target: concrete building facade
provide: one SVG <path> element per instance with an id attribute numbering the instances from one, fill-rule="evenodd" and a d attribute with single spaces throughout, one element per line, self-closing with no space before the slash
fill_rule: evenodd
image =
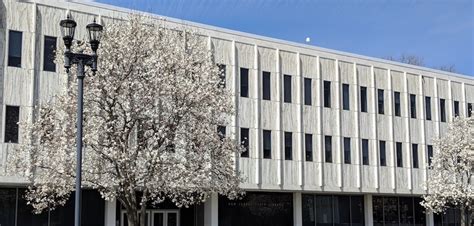
<path id="1" fill-rule="evenodd" d="M 225 69 L 226 87 L 234 92 L 237 111 L 226 131 L 245 143 L 249 149 L 236 160 L 236 167 L 246 179 L 241 186 L 249 193 L 246 199 L 239 201 L 231 201 L 215 195 L 204 204 L 187 210 L 174 208 L 169 203 L 149 210 L 150 225 L 186 226 L 191 225 L 222 226 L 243 225 L 438 225 L 456 225 L 456 219 L 424 213 L 418 203 L 421 196 L 428 192 L 423 183 L 429 180 L 427 170 L 429 158 L 433 154 L 432 139 L 445 132 L 448 124 L 456 116 L 467 117 L 474 102 L 474 80 L 467 76 L 264 37 L 174 19 L 166 18 L 163 22 L 170 26 L 185 26 L 197 31 L 207 40 L 214 54 L 216 63 Z M 31 116 L 34 104 L 48 100 L 65 85 L 62 66 L 51 64 L 49 47 L 63 45 L 58 23 L 69 12 L 78 24 L 76 37 L 85 39 L 85 25 L 97 18 L 105 26 L 128 16 L 129 10 L 101 4 L 40 0 L 21 1 L 1 0 L 0 8 L 0 170 L 4 170 L 8 153 L 22 141 L 18 134 L 23 132 L 15 123 Z M 47 222 L 41 225 L 64 225 L 64 219 L 70 219 L 69 207 L 35 216 L 30 216 L 21 194 L 27 185 L 21 178 L 0 176 L 0 200 L 7 200 L 0 204 L 0 226 L 35 225 L 30 222 Z M 124 225 L 124 214 L 117 203 L 100 201 L 91 214 L 101 212 L 99 221 L 91 222 L 87 225 Z M 91 190 L 86 198 L 93 204 L 98 195 Z M 20 219 L 31 219 L 27 224 Z M 150 15 L 158 20 L 162 17 Z"/>

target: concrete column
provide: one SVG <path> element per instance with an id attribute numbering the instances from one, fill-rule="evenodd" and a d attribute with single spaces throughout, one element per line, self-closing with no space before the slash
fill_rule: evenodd
<path id="1" fill-rule="evenodd" d="M 294 221 L 293 225 L 296 226 L 302 226 L 302 197 L 301 192 L 296 192 L 294 193 L 293 194 L 293 217 Z"/>
<path id="2" fill-rule="evenodd" d="M 204 226 L 218 226 L 218 195 L 216 194 L 212 194 L 204 204 Z"/>
<path id="3" fill-rule="evenodd" d="M 426 226 L 433 226 L 434 224 L 434 217 L 433 213 L 426 213 Z"/>
<path id="4" fill-rule="evenodd" d="M 373 208 L 372 195 L 368 194 L 366 195 L 364 195 L 364 213 L 365 225 L 368 226 L 373 226 Z"/>
<path id="5" fill-rule="evenodd" d="M 115 199 L 110 201 L 105 201 L 105 212 L 104 226 L 116 226 L 116 212 L 117 202 Z"/>

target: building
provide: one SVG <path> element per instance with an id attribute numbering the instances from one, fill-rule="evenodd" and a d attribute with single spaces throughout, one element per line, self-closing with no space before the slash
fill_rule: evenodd
<path id="1" fill-rule="evenodd" d="M 227 131 L 236 133 L 249 149 L 238 159 L 237 166 L 247 180 L 241 185 L 248 193 L 242 201 L 232 201 L 214 195 L 205 204 L 186 209 L 178 209 L 167 203 L 149 210 L 149 223 L 155 225 L 182 226 L 226 226 L 247 225 L 251 226 L 370 225 L 456 225 L 455 210 L 444 216 L 426 215 L 418 203 L 421 196 L 427 192 L 423 184 L 428 179 L 427 166 L 433 153 L 432 138 L 446 131 L 448 122 L 456 116 L 470 115 L 474 101 L 474 80 L 467 76 L 264 37 L 168 18 L 165 23 L 178 25 L 186 24 L 206 36 L 215 54 L 216 63 L 225 69 L 227 87 L 235 92 L 235 105 L 239 107 L 232 124 L 227 126 Z M 68 11 L 78 23 L 78 27 L 84 27 L 96 16 L 105 27 L 115 19 L 128 17 L 129 10 L 96 3 L 82 3 L 51 0 L 1 0 L 0 5 L 0 138 L 0 170 L 4 170 L 5 162 L 9 151 L 21 142 L 18 134 L 22 132 L 16 124 L 20 119 L 29 117 L 35 103 L 47 100 L 62 87 L 63 82 L 58 76 L 60 65 L 55 65 L 50 56 L 56 46 L 63 45 L 58 24 Z M 47 225 L 64 225 L 73 223 L 73 203 L 69 202 L 65 207 L 39 215 L 33 215 L 22 196 L 27 185 L 21 178 L 0 176 L 0 226 Z M 95 191 L 86 191 L 84 195 L 84 225 L 123 225 L 124 214 L 118 202 L 104 202 Z M 85 37 L 85 29 L 77 29 L 76 37 Z"/>

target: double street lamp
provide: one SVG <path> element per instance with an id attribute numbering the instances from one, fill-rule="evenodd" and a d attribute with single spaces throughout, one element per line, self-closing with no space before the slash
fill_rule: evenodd
<path id="1" fill-rule="evenodd" d="M 82 139 L 83 105 L 83 80 L 85 76 L 85 66 L 89 66 L 94 74 L 97 70 L 97 52 L 100 42 L 103 26 L 94 22 L 86 26 L 89 36 L 89 42 L 93 53 L 91 54 L 75 53 L 71 51 L 72 42 L 74 39 L 75 30 L 77 23 L 68 15 L 66 19 L 60 21 L 61 31 L 66 49 L 64 56 L 64 66 L 68 73 L 72 64 L 77 65 L 78 92 L 77 97 L 78 98 L 77 105 L 77 138 L 76 142 L 77 148 L 76 176 L 75 203 L 75 213 L 74 226 L 81 226 L 81 185 L 82 163 Z"/>

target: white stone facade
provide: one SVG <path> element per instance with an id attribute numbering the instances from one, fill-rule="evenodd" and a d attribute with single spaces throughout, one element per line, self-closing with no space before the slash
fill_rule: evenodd
<path id="1" fill-rule="evenodd" d="M 294 192 L 295 214 L 294 225 L 301 225 L 301 193 L 345 193 L 366 195 L 366 212 L 370 210 L 372 194 L 398 195 L 421 195 L 427 192 L 423 185 L 427 178 L 427 145 L 431 145 L 433 138 L 443 133 L 454 116 L 454 101 L 458 101 L 460 116 L 467 116 L 467 103 L 474 103 L 474 80 L 467 76 L 299 44 L 188 22 L 165 18 L 168 26 L 186 26 L 199 32 L 207 39 L 215 55 L 216 63 L 226 65 L 226 87 L 235 92 L 235 103 L 238 109 L 232 124 L 227 126 L 227 133 L 239 137 L 240 127 L 249 128 L 249 158 L 237 158 L 237 167 L 246 179 L 241 187 L 253 191 L 281 191 Z M 54 72 L 43 71 L 43 48 L 45 35 L 58 37 L 57 46 L 62 45 L 59 22 L 69 12 L 78 24 L 75 37 L 85 37 L 85 26 L 96 17 L 105 26 L 120 18 L 126 18 L 129 12 L 123 9 L 95 3 L 79 3 L 58 1 L 36 0 L 27 1 L 1 0 L 0 8 L 0 170 L 3 170 L 8 152 L 15 144 L 4 143 L 5 106 L 20 106 L 20 119 L 29 118 L 35 103 L 49 100 L 53 94 L 63 87 L 65 82 Z M 7 66 L 9 30 L 21 31 L 23 35 L 21 68 Z M 213 197 L 205 206 L 205 225 L 217 225 L 217 197 Z M 240 97 L 240 68 L 249 68 L 249 97 Z M 262 71 L 270 72 L 271 100 L 262 100 Z M 263 158 L 263 130 L 271 130 L 271 159 Z M 283 101 L 283 75 L 291 75 L 291 104 Z M 284 132 L 292 132 L 292 160 L 285 160 Z M 331 108 L 323 107 L 323 81 L 330 81 L 331 91 Z M 325 162 L 324 136 L 332 136 L 332 163 Z M 304 78 L 311 78 L 311 105 L 304 105 Z M 305 134 L 312 134 L 312 161 L 305 161 Z M 342 84 L 349 84 L 349 110 L 342 110 Z M 362 139 L 367 139 L 369 146 L 369 165 L 362 164 Z M 0 186 L 21 185 L 21 178 L 0 177 Z M 367 112 L 361 112 L 360 86 L 367 87 Z M 344 163 L 344 138 L 350 138 L 351 164 Z M 381 140 L 386 142 L 386 166 L 381 166 L 379 144 Z M 396 142 L 402 143 L 403 167 L 397 167 Z M 413 168 L 412 144 L 418 144 L 419 168 Z M 401 117 L 395 115 L 394 92 L 400 92 Z M 416 118 L 410 117 L 410 94 L 416 95 Z M 383 89 L 384 114 L 378 114 L 378 89 Z M 446 101 L 446 122 L 440 122 L 440 98 Z M 426 120 L 425 96 L 431 97 L 431 120 Z M 371 213 L 366 213 L 366 224 L 371 226 Z M 115 215 L 114 211 L 108 210 L 106 215 L 113 219 Z M 58 64 L 56 71 L 63 71 Z"/>

